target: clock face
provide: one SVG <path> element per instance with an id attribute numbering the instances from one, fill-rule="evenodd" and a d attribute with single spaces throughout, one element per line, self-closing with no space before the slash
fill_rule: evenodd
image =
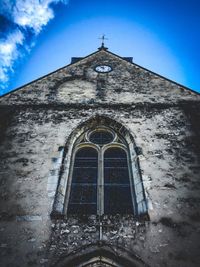
<path id="1" fill-rule="evenodd" d="M 98 66 L 97 65 L 95 69 L 97 72 L 106 73 L 112 71 L 112 68 L 110 66 L 106 65 L 99 65 Z"/>

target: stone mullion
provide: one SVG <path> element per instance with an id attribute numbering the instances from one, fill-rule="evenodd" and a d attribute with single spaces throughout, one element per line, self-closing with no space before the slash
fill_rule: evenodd
<path id="1" fill-rule="evenodd" d="M 98 183 L 97 198 L 98 214 L 101 215 L 104 213 L 104 188 L 103 183 L 104 185 L 103 172 L 103 153 L 102 148 L 99 152 L 99 156 L 98 169 Z"/>

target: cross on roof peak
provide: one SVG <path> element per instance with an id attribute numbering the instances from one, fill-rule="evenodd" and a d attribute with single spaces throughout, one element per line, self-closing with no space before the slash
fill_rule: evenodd
<path id="1" fill-rule="evenodd" d="M 98 38 L 99 39 L 102 41 L 101 44 L 101 45 L 100 49 L 104 49 L 103 48 L 107 50 L 108 49 L 104 46 L 105 40 L 107 40 L 109 39 L 105 37 L 105 34 L 102 34 L 102 37 Z"/>

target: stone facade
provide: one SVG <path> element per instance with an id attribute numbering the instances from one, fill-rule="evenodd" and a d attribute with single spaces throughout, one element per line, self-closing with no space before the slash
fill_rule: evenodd
<path id="1" fill-rule="evenodd" d="M 0 101 L 0 125 L 1 129 L 0 152 L 0 266 L 6 267 L 39 266 L 128 266 L 175 267 L 197 267 L 200 263 L 200 140 L 200 96 L 196 93 L 109 52 L 104 47 L 93 54 L 54 72 L 2 97 Z M 77 136 L 82 126 L 95 122 L 100 118 L 114 125 L 121 125 L 133 138 L 133 144 L 138 158 L 148 211 L 145 216 L 124 215 L 80 216 L 53 213 L 63 173 L 70 165 L 70 147 L 73 147 L 72 135 Z M 108 73 L 98 73 L 93 69 L 100 64 L 112 65 L 112 71 Z"/>

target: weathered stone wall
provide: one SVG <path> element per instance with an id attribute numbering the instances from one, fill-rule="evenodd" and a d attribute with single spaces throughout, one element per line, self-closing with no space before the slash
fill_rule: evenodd
<path id="1" fill-rule="evenodd" d="M 198 267 L 200 260 L 199 252 L 200 246 L 200 179 L 199 175 L 200 171 L 200 127 L 198 123 L 200 119 L 199 96 L 179 86 L 147 72 L 104 51 L 100 52 L 44 78 L 2 98 L 0 108 L 0 124 L 1 130 L 0 159 L 0 266 L 51 266 L 67 255 L 72 255 L 83 246 L 87 247 L 95 244 L 100 246 L 109 245 L 115 252 L 117 257 L 121 247 L 140 258 L 150 266 L 155 267 L 165 266 L 172 267 Z M 149 221 L 145 218 L 135 218 L 131 215 L 127 216 L 104 216 L 100 218 L 96 216 L 83 217 L 51 218 L 52 207 L 57 186 L 63 157 L 63 151 L 71 132 L 83 122 L 89 119 L 96 114 L 103 115 L 119 122 L 127 128 L 134 137 L 136 145 L 141 149 L 139 159 L 144 186 L 148 203 Z M 113 66 L 113 72 L 104 75 L 94 72 L 93 67 L 102 60 Z"/>
<path id="2" fill-rule="evenodd" d="M 108 52 L 102 50 L 76 63 L 63 68 L 32 83 L 14 92 L 3 97 L 0 102 L 2 104 L 18 104 L 16 105 L 25 104 L 29 105 L 40 104 L 58 104 L 81 103 L 90 104 L 94 102 L 103 103 L 127 104 L 146 103 L 172 103 L 182 102 L 188 100 L 192 101 L 199 100 L 199 95 L 181 86 L 171 82 L 134 64 L 128 62 Z M 98 73 L 93 69 L 99 64 L 109 64 L 113 69 L 113 71 L 106 73 Z"/>

